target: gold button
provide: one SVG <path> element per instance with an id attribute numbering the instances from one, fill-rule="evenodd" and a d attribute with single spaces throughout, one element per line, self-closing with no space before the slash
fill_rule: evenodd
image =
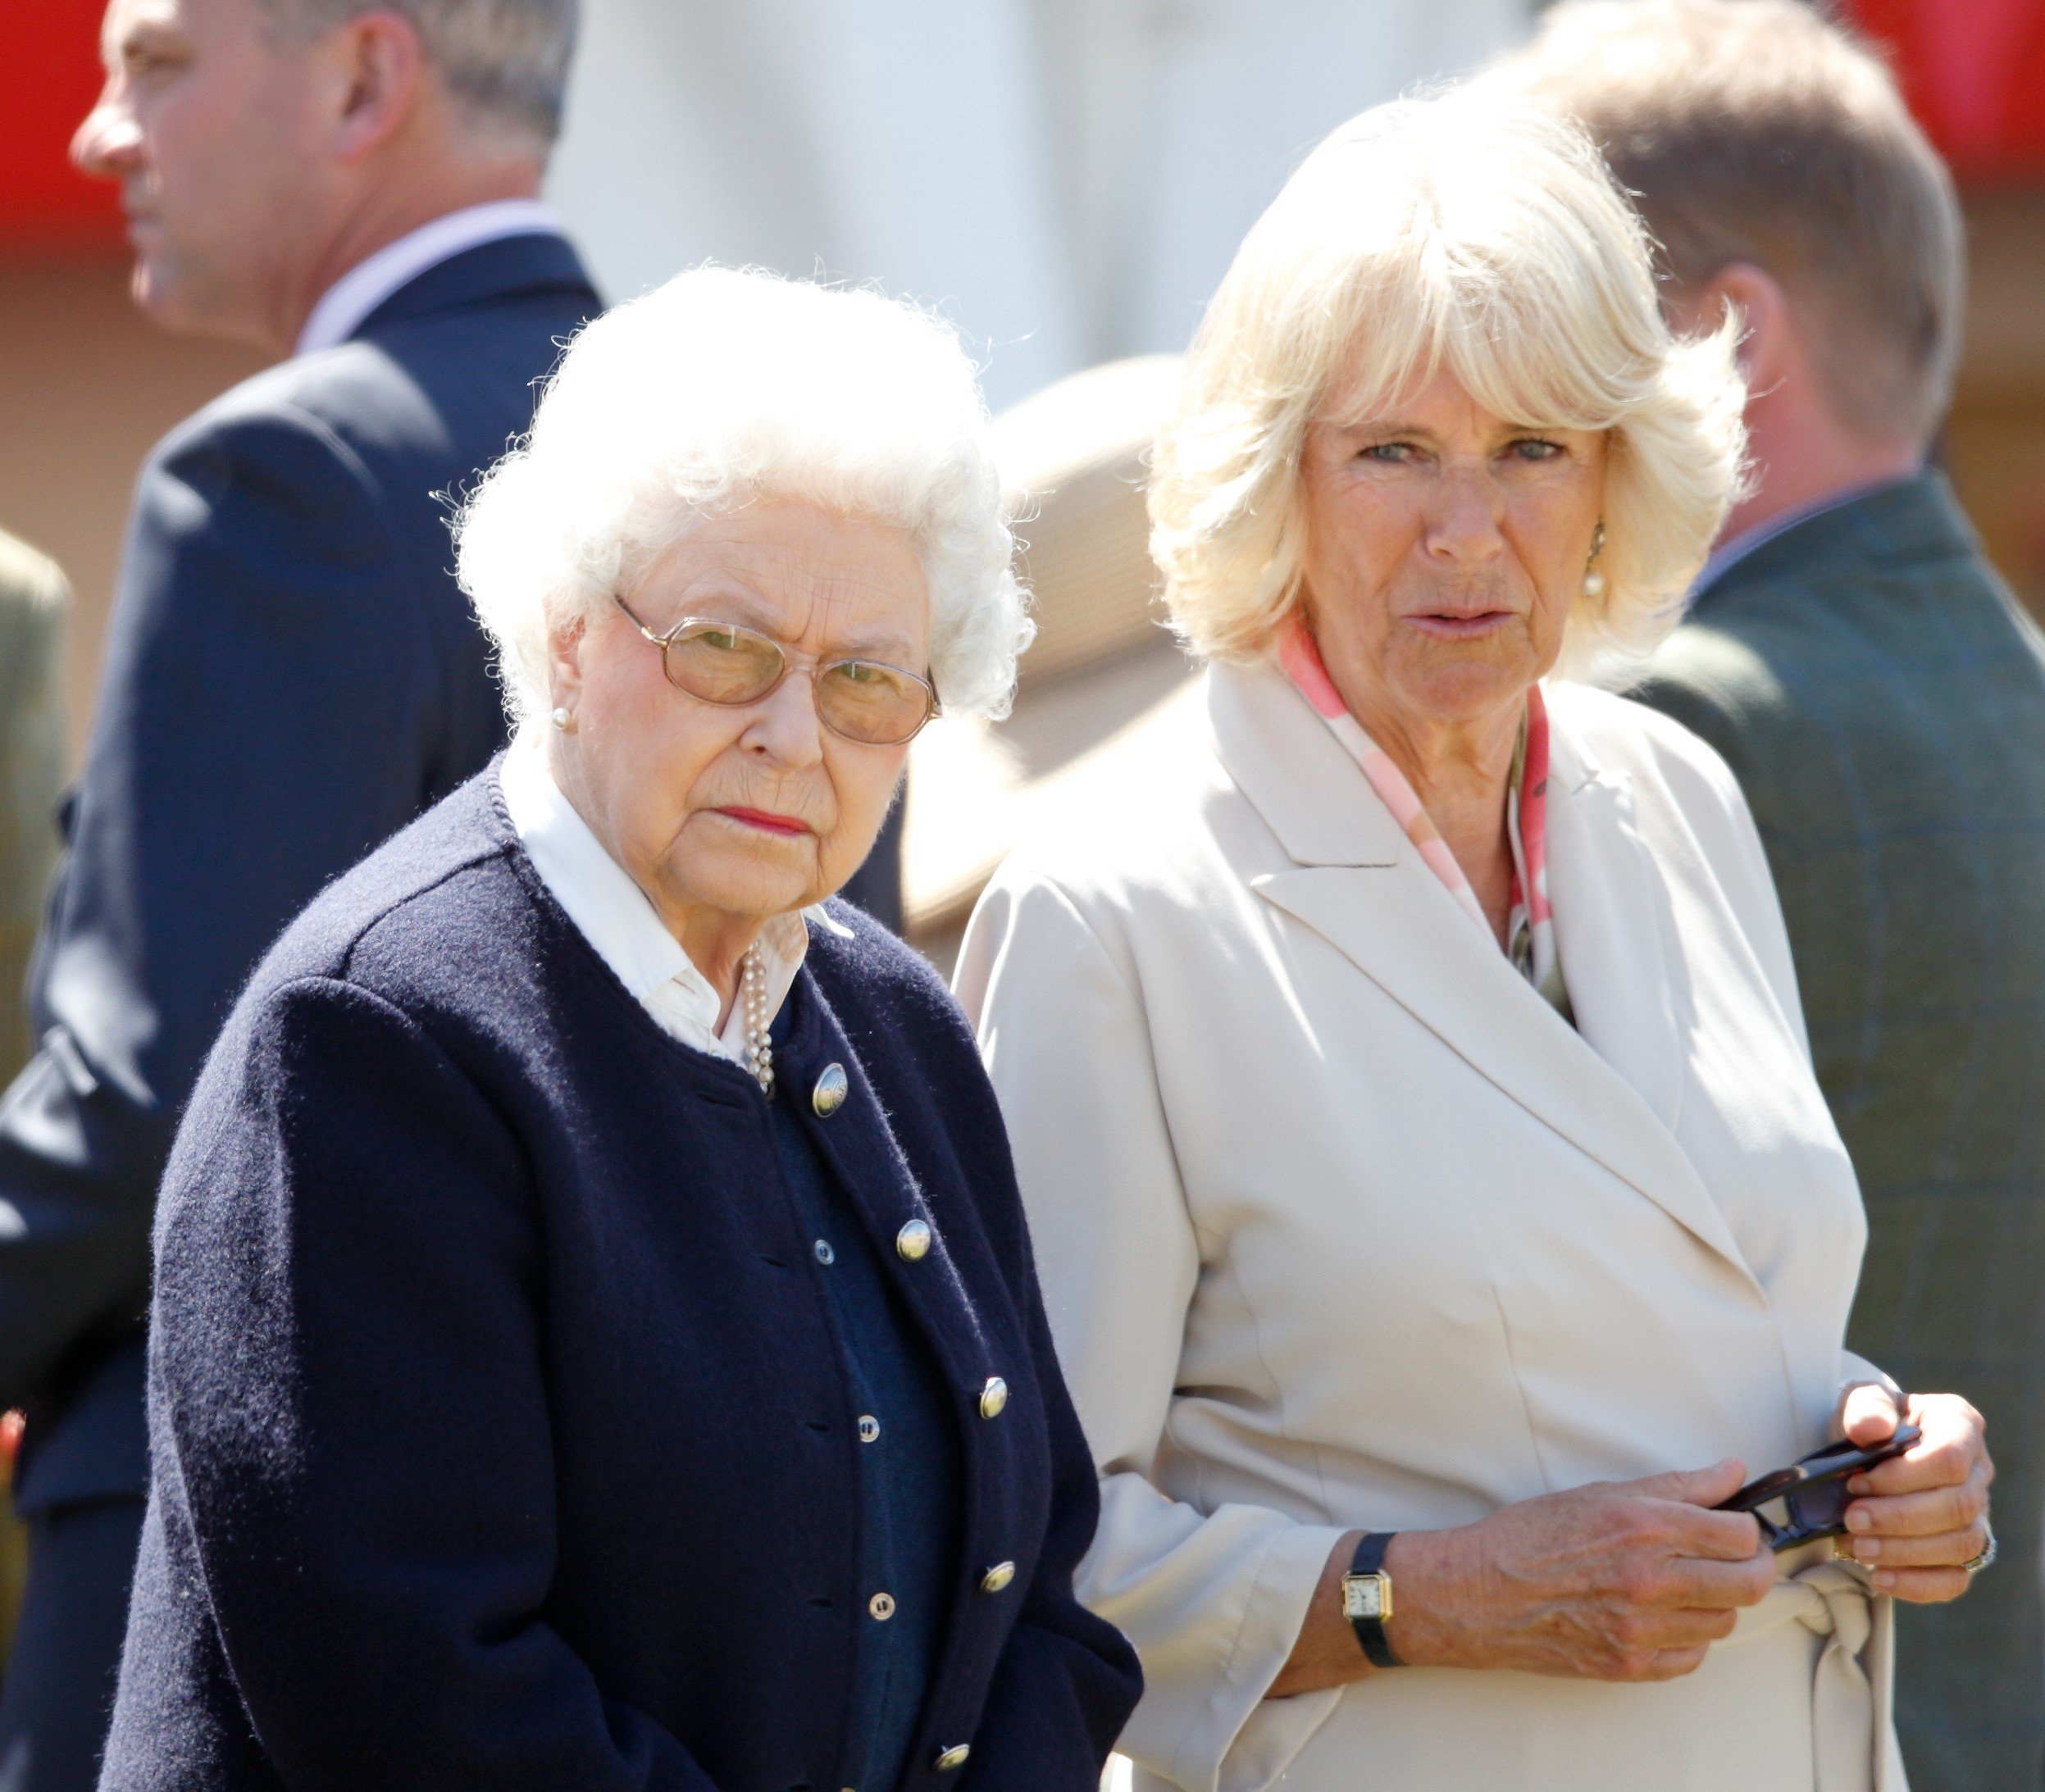
<path id="1" fill-rule="evenodd" d="M 963 1765 L 970 1755 L 970 1744 L 962 1744 L 942 1749 L 932 1762 L 933 1771 L 951 1772 Z"/>
<path id="2" fill-rule="evenodd" d="M 877 1418 L 872 1415 L 861 1415 L 858 1421 L 858 1434 L 862 1444 L 870 1444 L 877 1440 L 881 1434 L 881 1427 Z"/>
<path id="3" fill-rule="evenodd" d="M 899 1256 L 906 1262 L 914 1262 L 919 1261 L 929 1252 L 933 1239 L 932 1229 L 922 1219 L 914 1219 L 904 1224 L 898 1232 L 895 1245 Z"/>
<path id="4" fill-rule="evenodd" d="M 1008 1389 L 1004 1380 L 997 1376 L 986 1380 L 979 1399 L 979 1413 L 983 1419 L 991 1420 L 999 1416 L 1004 1408 L 1008 1399 Z"/>
<path id="5" fill-rule="evenodd" d="M 813 1089 L 812 1102 L 813 1112 L 819 1117 L 830 1117 L 842 1106 L 849 1093 L 849 1078 L 842 1065 L 833 1062 L 824 1068 Z"/>
<path id="6" fill-rule="evenodd" d="M 983 1593 L 990 1594 L 999 1594 L 1010 1585 L 1015 1575 L 1015 1564 L 1011 1561 L 1004 1561 L 987 1569 L 981 1580 L 980 1589 Z"/>
<path id="7" fill-rule="evenodd" d="M 868 1603 L 870 1613 L 876 1621 L 886 1621 L 893 1616 L 896 1608 L 895 1601 L 890 1594 L 884 1591 L 873 1594 Z"/>

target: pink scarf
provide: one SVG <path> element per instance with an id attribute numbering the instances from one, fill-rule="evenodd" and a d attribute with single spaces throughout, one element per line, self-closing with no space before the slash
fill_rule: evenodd
<path id="1" fill-rule="evenodd" d="M 1557 953 L 1547 885 L 1546 808 L 1549 762 L 1549 730 L 1543 697 L 1537 684 L 1530 689 L 1508 788 L 1508 834 L 1514 867 L 1507 930 L 1507 954 L 1518 970 L 1566 1019 L 1571 1013 Z M 1430 869 L 1490 943 L 1496 936 L 1462 868 L 1436 829 L 1406 776 L 1349 713 L 1304 623 L 1296 619 L 1285 632 L 1279 651 L 1279 662 L 1297 689 L 1357 765 Z"/>

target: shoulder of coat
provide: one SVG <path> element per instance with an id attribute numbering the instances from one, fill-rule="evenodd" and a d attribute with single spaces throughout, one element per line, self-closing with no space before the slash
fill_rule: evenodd
<path id="1" fill-rule="evenodd" d="M 1095 898 L 1116 904 L 1138 898 L 1145 889 L 1179 890 L 1186 878 L 1214 860 L 1233 810 L 1249 807 L 1217 757 L 1211 725 L 1196 684 L 1136 727 L 1033 793 L 1018 830 L 1016 844 L 996 877 L 1009 888 L 1035 880 L 1054 882 L 1082 905 Z"/>
<path id="2" fill-rule="evenodd" d="M 1591 773 L 1613 771 L 1666 791 L 1686 810 L 1701 803 L 1721 811 L 1742 803 L 1737 778 L 1717 748 L 1692 729 L 1646 703 L 1585 685 L 1557 683 L 1546 690 L 1551 716 L 1559 730 L 1565 730 Z"/>

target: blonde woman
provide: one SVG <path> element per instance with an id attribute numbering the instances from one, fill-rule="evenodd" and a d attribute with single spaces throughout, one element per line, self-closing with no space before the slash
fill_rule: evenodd
<path id="1" fill-rule="evenodd" d="M 1728 334 L 1675 341 L 1660 320 L 1641 227 L 1586 143 L 1565 126 L 1458 95 L 1368 113 L 1320 148 L 1249 237 L 1205 319 L 1151 485 L 1155 540 L 1178 628 L 1209 662 L 1204 711 L 1164 777 L 1110 789 L 999 874 L 967 935 L 959 980 L 1010 1126 L 1054 1335 L 1102 1476 L 1102 1521 L 1079 1590 L 1137 1644 L 1148 1689 L 1122 1741 L 1147 1787 L 1658 1789 L 1897 1792 L 1888 1710 L 1889 1598 L 1952 1599 L 1989 1552 L 1981 1420 L 1956 1397 L 1903 1395 L 1842 1348 L 1865 1229 L 1853 1175 L 1812 1076 L 1782 922 L 1750 815 L 1722 762 L 1678 725 L 1560 677 L 1658 639 L 1706 552 L 1740 477 L 1742 394 Z M 1773 1553 L 1753 1517 L 1713 1507 L 1833 1436 L 1875 1446 L 1909 1419 L 1921 1441 L 1847 1485 L 1846 1532 Z"/>

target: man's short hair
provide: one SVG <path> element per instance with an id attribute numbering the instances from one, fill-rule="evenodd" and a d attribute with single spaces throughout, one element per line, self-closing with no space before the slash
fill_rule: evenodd
<path id="1" fill-rule="evenodd" d="M 259 0 L 259 4 L 298 30 L 325 31 L 373 9 L 394 12 L 412 22 L 447 89 L 481 118 L 515 127 L 549 145 L 559 134 L 566 85 L 579 25 L 580 0 Z"/>
<path id="2" fill-rule="evenodd" d="M 1887 66 L 1858 39 L 1799 0 L 1565 0 L 1546 14 L 1533 43 L 1501 71 L 1578 116 L 1600 144 L 1619 181 L 1634 193 L 1678 290 L 1697 291 L 1729 263 L 1750 262 L 1774 276 L 1816 327 L 1820 372 L 1836 414 L 1851 430 L 1874 439 L 1929 439 L 1946 410 L 1959 348 L 1964 280 L 1964 230 L 1949 174 L 1907 111 Z"/>

